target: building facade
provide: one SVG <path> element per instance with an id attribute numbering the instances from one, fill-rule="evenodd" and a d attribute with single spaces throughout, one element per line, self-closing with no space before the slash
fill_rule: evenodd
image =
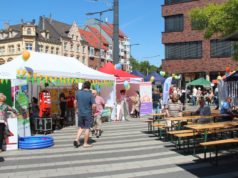
<path id="1" fill-rule="evenodd" d="M 54 54 L 77 58 L 80 61 L 86 65 L 88 65 L 89 53 L 89 48 L 88 44 L 80 35 L 78 31 L 79 28 L 75 22 L 71 25 L 61 22 L 57 21 L 53 19 L 44 17 L 40 17 L 38 25 L 33 21 L 10 26 L 6 24 L 4 30 L 0 30 L 0 64 L 3 64 L 7 62 L 12 60 L 19 55 L 25 50 Z"/>
<path id="2" fill-rule="evenodd" d="M 194 22 L 192 24 L 190 21 L 189 14 L 190 10 L 196 7 L 203 7 L 210 3 L 223 3 L 227 0 L 211 0 L 207 1 L 203 0 L 166 0 L 162 8 L 162 16 L 164 17 L 165 27 L 164 31 L 162 35 L 162 42 L 165 47 L 165 58 L 162 62 L 162 69 L 167 72 L 171 74 L 182 74 L 183 79 L 184 83 L 190 81 L 199 77 L 204 77 L 210 80 L 216 79 L 218 75 L 223 75 L 225 72 L 226 66 L 228 66 L 233 70 L 238 69 L 238 62 L 232 60 L 232 54 L 233 50 L 232 46 L 232 42 L 228 41 L 224 41 L 220 40 L 218 35 L 214 35 L 211 39 L 208 40 L 204 39 L 203 31 L 197 30 L 199 25 Z"/>
<path id="3" fill-rule="evenodd" d="M 107 61 L 112 61 L 112 48 L 113 40 L 112 42 L 113 26 L 108 23 L 102 23 L 99 25 L 98 21 L 94 19 L 90 21 L 90 23 L 87 22 L 85 28 L 80 28 L 74 21 L 71 25 L 47 17 L 41 16 L 37 25 L 34 20 L 31 22 L 23 22 L 20 24 L 10 26 L 6 23 L 4 29 L 0 31 L 0 65 L 12 60 L 19 55 L 25 50 L 54 54 L 77 58 L 78 60 L 92 68 L 97 69 L 104 65 Z M 130 56 L 130 44 L 129 39 L 121 30 L 119 34 L 120 44 L 120 62 L 122 63 L 123 69 L 129 71 L 130 69 L 130 64 L 129 60 Z"/>
<path id="4" fill-rule="evenodd" d="M 91 19 L 86 22 L 86 24 L 89 26 L 93 27 L 99 31 L 109 44 L 107 52 L 107 61 L 111 61 L 113 60 L 112 58 L 113 50 L 112 52 L 113 40 L 113 25 L 107 22 L 100 22 L 99 20 L 95 19 Z M 123 70 L 129 71 L 131 70 L 130 63 L 129 58 L 130 60 L 130 40 L 120 29 L 119 32 L 119 49 L 120 63 L 122 64 L 123 68 Z M 90 32 L 90 28 L 85 30 L 89 30 Z"/>

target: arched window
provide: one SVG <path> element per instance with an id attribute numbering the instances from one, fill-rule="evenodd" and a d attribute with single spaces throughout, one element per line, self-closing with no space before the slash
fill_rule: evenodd
<path id="1" fill-rule="evenodd" d="M 14 59 L 12 58 L 8 58 L 7 61 L 8 62 L 12 61 Z"/>
<path id="2" fill-rule="evenodd" d="M 5 62 L 6 61 L 2 58 L 0 58 L 0 65 L 4 64 Z"/>
<path id="3" fill-rule="evenodd" d="M 27 28 L 27 35 L 31 35 L 31 28 Z"/>

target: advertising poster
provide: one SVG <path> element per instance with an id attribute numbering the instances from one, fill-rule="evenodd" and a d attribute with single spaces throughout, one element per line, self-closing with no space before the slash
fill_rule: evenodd
<path id="1" fill-rule="evenodd" d="M 165 81 L 164 83 L 163 92 L 163 105 L 167 105 L 168 104 L 169 96 L 170 86 L 171 88 L 172 77 L 168 77 Z"/>
<path id="2" fill-rule="evenodd" d="M 141 116 L 149 114 L 151 114 L 153 109 L 152 106 L 152 87 L 151 83 L 141 83 L 140 86 L 140 93 L 141 101 L 140 114 Z"/>
<path id="3" fill-rule="evenodd" d="M 30 125 L 29 115 L 28 108 L 29 110 L 28 88 L 27 81 L 25 80 L 14 80 L 13 84 L 12 85 L 13 89 L 12 90 L 15 96 L 14 101 L 15 108 L 19 111 L 18 120 L 18 135 L 21 137 L 27 136 L 31 136 Z"/>

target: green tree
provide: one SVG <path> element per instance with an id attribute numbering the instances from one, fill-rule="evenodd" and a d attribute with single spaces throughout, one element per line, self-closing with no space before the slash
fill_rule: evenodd
<path id="1" fill-rule="evenodd" d="M 196 8 L 191 10 L 190 12 L 190 16 L 191 24 L 195 26 L 197 30 L 204 30 L 204 37 L 207 39 L 211 38 L 214 34 L 218 37 L 224 37 L 238 31 L 238 0 L 229 0 L 225 3 L 220 4 L 212 3 L 208 5 L 203 8 Z M 235 50 L 234 57 L 237 61 L 238 59 L 238 48 L 237 44 L 235 44 L 234 49 Z"/>
<path id="2" fill-rule="evenodd" d="M 158 67 L 155 66 L 150 64 L 150 62 L 146 60 L 145 61 L 141 61 L 141 62 L 132 57 L 131 56 L 130 61 L 132 68 L 132 70 L 137 70 L 144 74 L 145 75 L 146 75 L 153 71 L 158 71 Z"/>

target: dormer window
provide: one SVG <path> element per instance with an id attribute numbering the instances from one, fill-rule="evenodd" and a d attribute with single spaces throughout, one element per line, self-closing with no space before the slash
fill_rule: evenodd
<path id="1" fill-rule="evenodd" d="M 27 35 L 31 35 L 31 28 L 27 28 Z"/>

